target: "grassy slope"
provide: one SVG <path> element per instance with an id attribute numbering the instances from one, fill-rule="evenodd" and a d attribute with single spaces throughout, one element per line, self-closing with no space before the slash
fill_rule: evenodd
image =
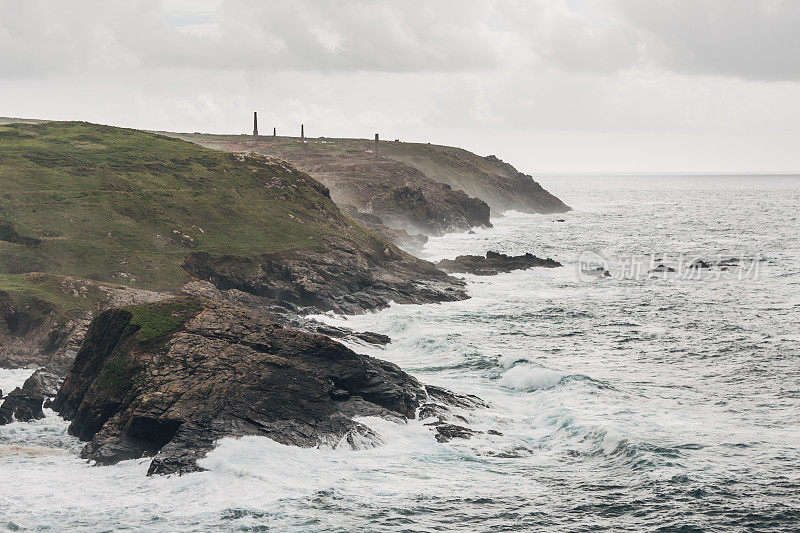
<path id="1" fill-rule="evenodd" d="M 134 130 L 74 122 L 52 122 L 40 124 L 0 124 L 0 221 L 7 222 L 4 240 L 0 240 L 0 289 L 15 294 L 59 295 L 58 282 L 38 280 L 19 274 L 32 271 L 80 277 L 156 290 L 174 289 L 187 278 L 180 265 L 187 251 L 198 250 L 247 256 L 296 248 L 323 248 L 326 235 L 341 237 L 368 245 L 380 245 L 374 236 L 342 215 L 330 200 L 314 188 L 314 183 L 303 173 L 280 164 L 214 151 L 177 139 Z"/>

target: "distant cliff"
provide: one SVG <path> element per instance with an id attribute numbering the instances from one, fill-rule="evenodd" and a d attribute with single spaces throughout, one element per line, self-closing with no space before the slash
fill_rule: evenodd
<path id="1" fill-rule="evenodd" d="M 567 205 L 547 191 L 531 177 L 493 156 L 482 157 L 463 149 L 436 145 L 393 141 L 381 141 L 376 155 L 374 140 L 320 138 L 301 140 L 297 138 L 265 136 L 254 142 L 251 137 L 192 134 L 169 134 L 210 147 L 230 151 L 255 152 L 285 159 L 319 180 L 330 189 L 332 199 L 340 205 L 351 204 L 359 210 L 381 218 L 384 224 L 392 228 L 407 229 L 434 236 L 449 232 L 463 231 L 471 227 L 491 225 L 488 217 L 510 209 L 530 213 L 556 213 L 571 210 Z"/>

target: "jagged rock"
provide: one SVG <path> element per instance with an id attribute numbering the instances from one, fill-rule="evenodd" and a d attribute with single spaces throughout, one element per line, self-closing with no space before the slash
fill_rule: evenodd
<path id="1" fill-rule="evenodd" d="M 458 394 L 445 388 L 431 385 L 426 385 L 425 389 L 431 399 L 441 402 L 447 405 L 469 410 L 484 408 L 488 408 L 490 405 L 480 398 L 474 395 L 470 395 Z"/>
<path id="2" fill-rule="evenodd" d="M 303 327 L 297 328 L 309 331 L 311 331 L 329 336 L 334 338 L 345 339 L 358 339 L 369 344 L 382 345 L 390 344 L 391 340 L 389 336 L 372 332 L 355 332 L 347 328 L 332 326 L 325 324 L 321 324 L 313 320 L 309 320 L 308 323 L 317 324 L 313 328 Z M 296 322 L 298 326 L 302 325 L 307 326 L 302 319 L 295 321 L 291 321 L 292 323 Z"/>
<path id="3" fill-rule="evenodd" d="M 418 418 L 423 421 L 433 419 L 435 420 L 424 424 L 436 429 L 435 437 L 438 442 L 448 442 L 455 438 L 467 438 L 483 432 L 471 429 L 460 424 L 468 424 L 469 422 L 465 414 L 476 409 L 487 408 L 488 404 L 477 396 L 457 394 L 445 388 L 429 385 L 425 387 L 429 400 L 419 408 Z"/>
<path id="4" fill-rule="evenodd" d="M 56 396 L 60 387 L 63 382 L 63 378 L 55 374 L 46 371 L 41 369 L 34 372 L 24 383 L 22 389 L 32 392 L 33 394 L 47 398 L 51 398 Z"/>
<path id="5" fill-rule="evenodd" d="M 198 470 L 197 461 L 223 436 L 263 435 L 285 444 L 311 447 L 326 442 L 339 443 L 364 437 L 353 418 L 359 416 L 381 416 L 394 419 L 412 418 L 426 395 L 421 385 L 395 365 L 358 354 L 331 339 L 285 328 L 265 316 L 219 303 L 191 301 L 180 308 L 196 310 L 174 329 L 153 337 L 151 331 L 143 338 L 132 314 L 122 309 L 104 312 L 93 321 L 71 370 L 52 407 L 70 421 L 69 432 L 88 442 L 81 455 L 102 465 L 136 457 L 155 456 L 148 472 L 152 474 L 182 473 Z M 136 313 L 164 313 L 158 305 L 144 308 Z"/>
<path id="6" fill-rule="evenodd" d="M 379 345 L 385 345 L 391 343 L 391 338 L 386 335 L 368 331 L 366 332 L 357 332 L 352 335 L 370 344 Z"/>
<path id="7" fill-rule="evenodd" d="M 248 257 L 217 255 L 205 252 L 191 252 L 186 257 L 183 268 L 198 278 L 209 281 L 222 291 L 233 289 L 311 311 L 332 311 L 343 314 L 357 314 L 386 307 L 392 301 L 399 303 L 424 303 L 462 300 L 468 298 L 463 281 L 452 277 L 437 269 L 432 263 L 418 259 L 396 248 L 375 249 L 370 247 L 357 247 L 351 242 L 342 240 L 328 245 L 329 251 L 299 250 Z"/>
<path id="8" fill-rule="evenodd" d="M 8 394 L 0 407 L 0 425 L 8 424 L 15 421 L 22 422 L 26 422 L 39 419 L 44 418 L 44 414 L 42 410 L 43 397 L 28 390 L 17 388 Z"/>
<path id="9" fill-rule="evenodd" d="M 659 265 L 649 271 L 648 273 L 675 273 L 676 269 L 672 267 L 664 265 L 665 264 L 659 264 Z"/>
<path id="10" fill-rule="evenodd" d="M 443 259 L 438 262 L 437 267 L 449 273 L 468 273 L 478 275 L 495 275 L 502 272 L 507 272 L 534 267 L 542 267 L 553 268 L 563 266 L 558 262 L 549 258 L 545 259 L 539 258 L 529 253 L 518 256 L 509 256 L 505 254 L 488 251 L 485 257 L 473 255 L 465 255 L 459 256 L 454 259 Z"/>
<path id="11" fill-rule="evenodd" d="M 435 437 L 438 442 L 445 443 L 457 438 L 462 439 L 468 439 L 477 434 L 483 433 L 481 431 L 477 431 L 466 427 L 453 424 L 436 424 L 436 433 Z"/>
<path id="12" fill-rule="evenodd" d="M 709 269 L 713 267 L 712 263 L 705 261 L 701 259 L 698 259 L 689 264 L 687 268 L 692 269 Z"/>

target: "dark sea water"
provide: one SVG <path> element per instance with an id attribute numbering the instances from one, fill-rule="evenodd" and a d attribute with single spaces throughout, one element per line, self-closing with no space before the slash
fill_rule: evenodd
<path id="1" fill-rule="evenodd" d="M 163 531 L 190 530 L 373 531 L 799 531 L 800 519 L 800 176 L 732 176 L 584 177 L 544 177 L 542 183 L 576 210 L 563 216 L 510 214 L 494 220 L 496 228 L 432 239 L 424 253 L 431 259 L 492 250 L 554 257 L 566 266 L 483 277 L 467 276 L 471 300 L 444 305 L 396 306 L 376 314 L 325 321 L 388 334 L 396 340 L 385 349 L 353 344 L 356 350 L 395 362 L 424 382 L 483 397 L 492 407 L 466 414 L 470 428 L 501 431 L 440 445 L 421 420 L 401 425 L 365 418 L 386 444 L 369 450 L 302 449 L 283 446 L 263 438 L 226 439 L 202 464 L 210 471 L 180 477 L 145 478 L 148 460 L 95 469 L 75 457 L 81 445 L 65 434 L 66 424 L 52 415 L 39 422 L 0 427 L 0 528 L 103 531 L 119 529 Z M 677 267 L 675 275 L 593 277 L 580 275 L 577 260 L 584 251 L 598 252 L 614 265 L 642 256 Z M 680 259 L 698 256 L 711 261 L 745 258 L 744 266 L 686 276 Z M 22 380 L 27 373 L 0 370 L 0 389 Z"/>

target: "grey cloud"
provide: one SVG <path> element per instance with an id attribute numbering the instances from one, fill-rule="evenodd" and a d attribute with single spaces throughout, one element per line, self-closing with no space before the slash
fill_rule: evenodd
<path id="1" fill-rule="evenodd" d="M 162 3 L 153 0 L 121 4 L 93 1 L 59 3 L 31 0 L 24 2 L 0 0 L 0 77 L 39 76 L 56 73 L 139 68 L 197 68 L 211 70 L 383 71 L 396 72 L 427 71 L 454 71 L 497 67 L 503 61 L 497 32 L 481 20 L 486 11 L 478 4 L 448 0 L 434 4 L 418 0 L 407 2 L 371 2 L 367 0 L 246 2 L 242 0 L 228 0 L 206 12 L 195 12 L 189 18 L 166 12 Z"/>
<path id="2" fill-rule="evenodd" d="M 402 0 L 341 0 L 323 1 L 308 0 L 249 2 L 242 0 L 221 0 L 201 8 L 178 10 L 170 8 L 174 1 L 143 0 L 126 3 L 112 3 L 90 0 L 67 2 L 0 0 L 0 77 L 10 78 L 135 69 L 196 69 L 209 70 L 351 72 L 474 72 L 550 66 L 568 71 L 610 72 L 633 65 L 637 58 L 637 43 L 631 30 L 612 21 L 599 24 L 557 2 L 538 0 Z"/>
<path id="3" fill-rule="evenodd" d="M 722 75 L 764 80 L 800 80 L 800 2 L 787 0 L 677 0 L 666 2 L 631 0 L 615 0 L 614 4 L 623 18 L 640 31 L 642 42 L 650 59 L 666 68 L 684 73 Z"/>

